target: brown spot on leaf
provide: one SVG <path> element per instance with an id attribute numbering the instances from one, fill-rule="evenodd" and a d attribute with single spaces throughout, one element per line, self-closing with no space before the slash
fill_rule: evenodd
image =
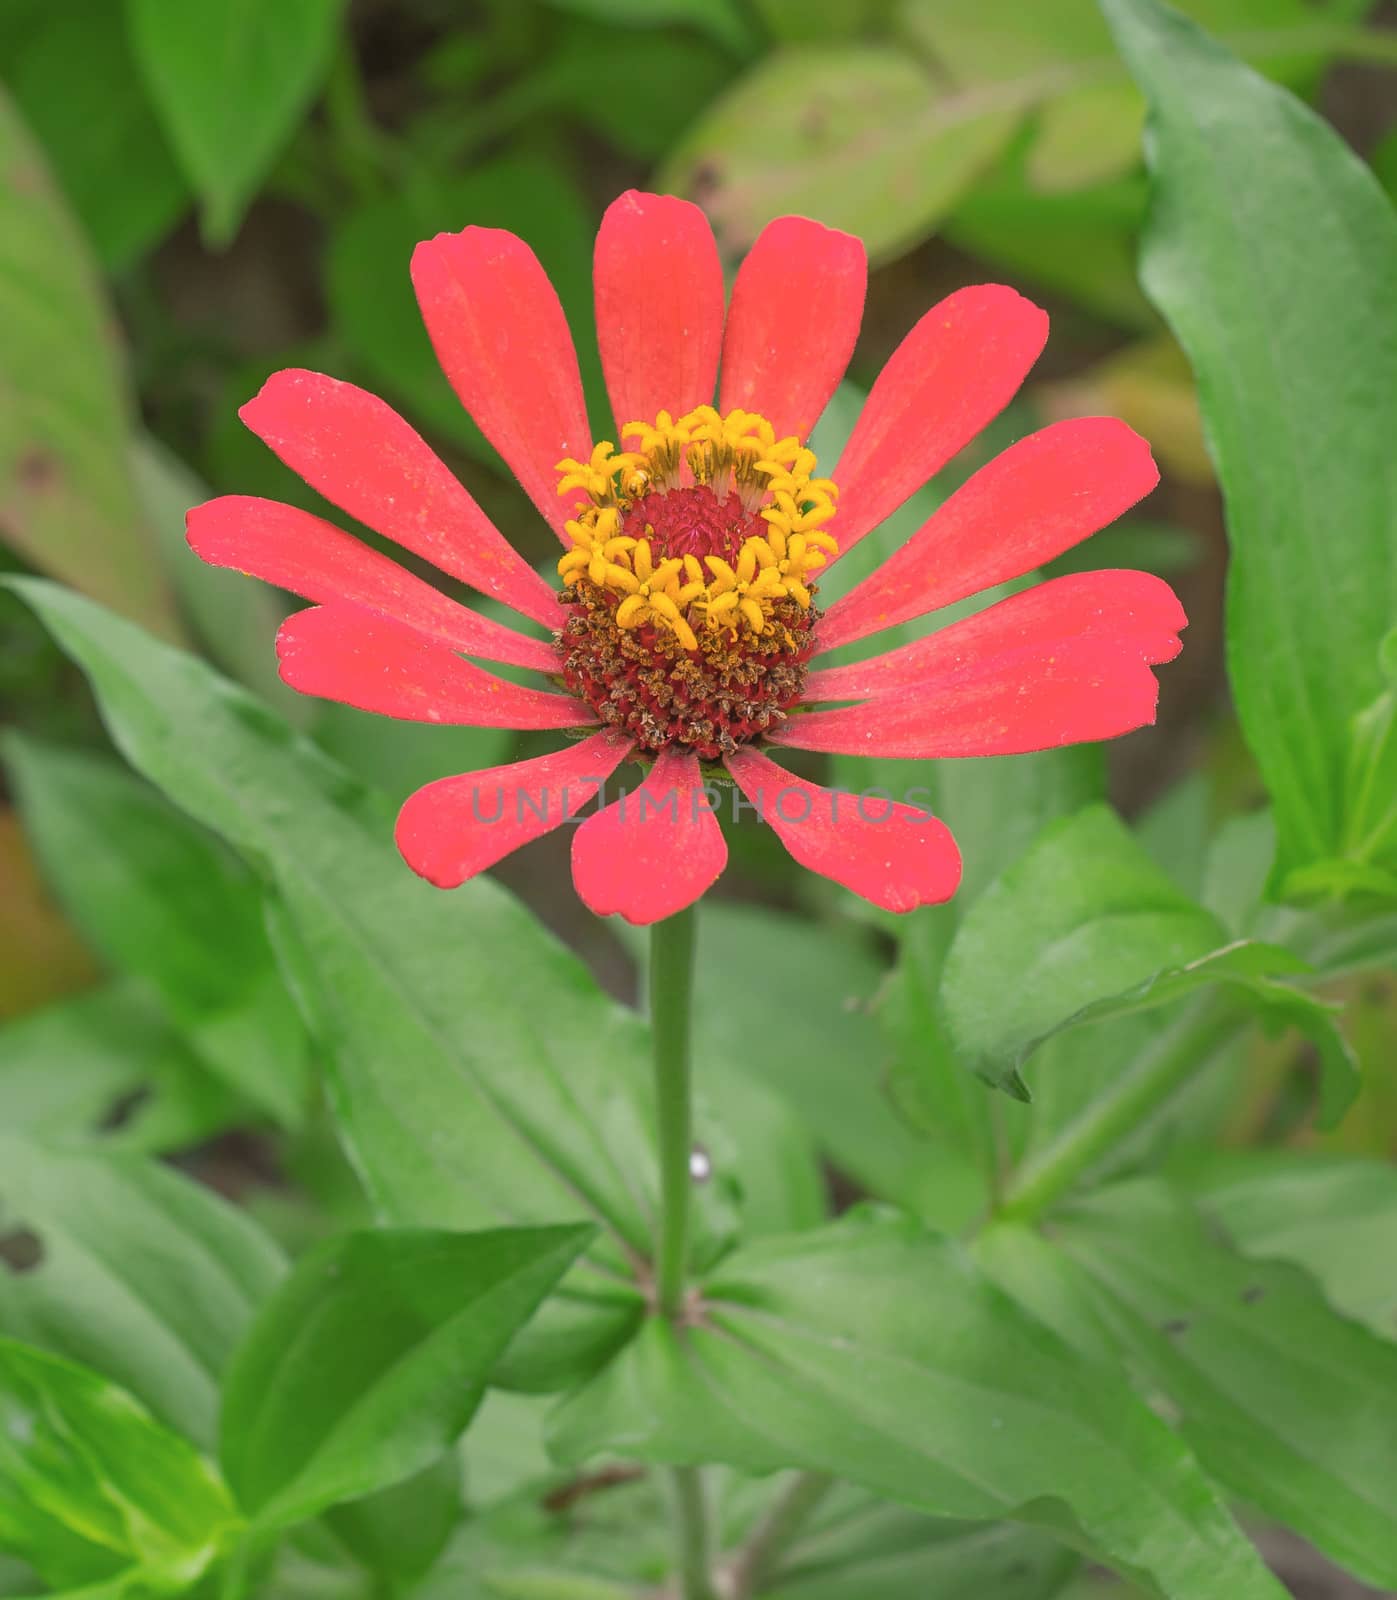
<path id="1" fill-rule="evenodd" d="M 13 1273 L 25 1273 L 33 1270 L 41 1264 L 45 1254 L 42 1240 L 32 1230 L 20 1227 L 0 1236 L 0 1262 Z"/>

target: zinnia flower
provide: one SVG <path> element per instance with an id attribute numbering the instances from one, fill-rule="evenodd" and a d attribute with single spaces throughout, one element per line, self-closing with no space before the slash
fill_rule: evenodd
<path id="1" fill-rule="evenodd" d="M 395 835 L 408 865 L 435 884 L 452 888 L 578 813 L 628 756 L 651 765 L 642 789 L 594 812 L 573 834 L 573 877 L 592 910 L 647 924 L 692 904 L 723 871 L 727 848 L 704 794 L 704 769 L 721 766 L 798 862 L 894 912 L 949 899 L 960 880 L 960 856 L 947 828 L 921 808 L 887 801 L 868 806 L 788 773 L 767 752 L 778 748 L 926 759 L 1010 754 L 1118 736 L 1154 720 L 1158 688 L 1150 666 L 1174 657 L 1185 618 L 1169 586 L 1147 573 L 1103 570 L 1045 581 L 923 638 L 853 665 L 820 665 L 823 654 L 1032 571 L 1111 521 L 1155 487 L 1158 475 L 1145 441 L 1113 418 L 1066 420 L 1024 438 L 969 478 L 881 568 L 822 612 L 820 577 L 922 486 L 1011 400 L 1047 340 L 1046 314 L 1008 287 L 967 287 L 927 311 L 886 364 L 838 463 L 823 477 L 806 442 L 854 351 L 867 280 L 861 241 L 797 216 L 767 226 L 739 270 L 726 314 L 720 258 L 703 212 L 679 199 L 630 192 L 608 208 L 596 242 L 594 281 L 600 352 L 616 425 L 600 443 L 588 424 L 574 346 L 558 299 L 530 247 L 510 233 L 476 226 L 419 245 L 412 278 L 436 352 L 459 398 L 564 545 L 555 588 L 522 560 L 410 424 L 365 390 L 310 371 L 280 371 L 240 413 L 244 423 L 327 500 L 389 539 L 552 632 L 542 641 L 472 611 L 327 522 L 286 504 L 223 496 L 190 512 L 189 543 L 204 560 L 263 578 L 316 603 L 285 621 L 276 640 L 283 678 L 296 689 L 400 719 L 522 729 L 596 730 L 548 755 L 428 784 L 405 801 Z M 551 687 L 519 687 L 465 657 L 536 671 Z"/>

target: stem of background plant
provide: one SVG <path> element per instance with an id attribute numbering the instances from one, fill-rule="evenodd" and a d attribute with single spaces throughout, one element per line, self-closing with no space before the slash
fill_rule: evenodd
<path id="1" fill-rule="evenodd" d="M 729 1572 L 729 1592 L 734 1600 L 752 1600 L 776 1573 L 781 1559 L 809 1517 L 833 1485 L 834 1479 L 825 1473 L 802 1472 L 791 1478 L 736 1555 Z"/>
<path id="2" fill-rule="evenodd" d="M 1198 1003 L 1129 1069 L 1093 1101 L 1038 1154 L 1016 1172 L 1007 1185 L 997 1216 L 1023 1221 L 1034 1220 L 1068 1191 L 1085 1172 L 1126 1137 L 1135 1132 L 1246 1028 L 1247 1012 L 1218 995 Z"/>
<path id="3" fill-rule="evenodd" d="M 684 1307 L 692 1178 L 691 1018 L 696 925 L 695 906 L 652 926 L 648 994 L 651 1015 L 660 1182 L 660 1214 L 654 1262 L 656 1304 L 661 1314 L 673 1320 Z M 710 1522 L 702 1474 L 696 1467 L 676 1467 L 670 1473 L 677 1538 L 677 1564 L 682 1600 L 713 1600 Z"/>

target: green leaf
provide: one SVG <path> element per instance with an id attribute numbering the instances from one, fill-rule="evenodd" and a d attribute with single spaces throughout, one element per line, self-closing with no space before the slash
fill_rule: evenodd
<path id="1" fill-rule="evenodd" d="M 556 1415 L 554 1450 L 569 1463 L 607 1449 L 666 1463 L 724 1462 L 757 1473 L 790 1466 L 827 1472 L 933 1515 L 985 1520 L 1009 1517 L 1047 1528 L 1170 1600 L 1247 1600 L 1284 1594 L 1228 1517 L 1183 1447 L 1112 1371 L 1091 1366 L 984 1279 L 955 1244 L 902 1223 L 853 1218 L 815 1234 L 754 1247 L 732 1259 L 706 1288 L 704 1315 L 681 1336 L 654 1320 L 601 1378 L 565 1402 Z"/>
<path id="2" fill-rule="evenodd" d="M 1354 797 L 1346 791 L 1352 719 L 1381 690 L 1376 647 L 1397 614 L 1397 549 L 1391 513 L 1397 498 L 1397 396 L 1389 379 L 1397 360 L 1397 219 L 1374 179 L 1334 130 L 1288 94 L 1261 79 L 1158 0 L 1102 0 L 1122 54 L 1151 103 L 1150 158 L 1156 187 L 1141 266 L 1143 284 L 1190 355 L 1226 502 L 1231 544 L 1228 602 L 1228 664 L 1238 713 L 1274 802 L 1281 848 L 1280 875 L 1339 854 Z"/>
<path id="3" fill-rule="evenodd" d="M 334 1508 L 326 1514 L 326 1524 L 368 1570 L 386 1580 L 394 1589 L 415 1584 L 432 1568 L 463 1516 L 461 1458 L 453 1449 L 417 1474 L 366 1498 Z"/>
<path id="4" fill-rule="evenodd" d="M 153 789 L 103 759 L 49 747 L 11 733 L 2 743 L 6 767 L 17 789 L 23 818 L 47 878 L 90 943 L 117 972 L 147 980 L 203 1064 L 286 1126 L 300 1120 L 309 1092 L 307 1046 L 303 1027 L 280 979 L 264 928 L 262 887 L 222 844 L 192 824 Z"/>
<path id="5" fill-rule="evenodd" d="M 338 32 L 343 0 L 207 0 L 196 8 L 168 4 L 166 0 L 127 0 L 127 20 L 136 61 L 180 163 L 202 198 L 204 233 L 212 244 L 226 244 L 236 232 L 244 212 L 273 161 L 307 109 L 327 71 Z"/>
<path id="6" fill-rule="evenodd" d="M 1222 1158 L 1182 1177 L 1202 1210 L 1221 1224 L 1245 1255 L 1289 1261 L 1304 1269 L 1319 1285 L 1335 1309 L 1390 1339 L 1397 1339 L 1397 1276 L 1391 1265 L 1397 1258 L 1397 1170 L 1387 1163 L 1311 1153 L 1271 1151 Z"/>
<path id="7" fill-rule="evenodd" d="M 1180 1430 L 1208 1470 L 1243 1501 L 1299 1532 L 1362 1579 L 1385 1588 L 1397 1587 L 1397 1510 L 1389 1488 L 1397 1478 L 1397 1435 L 1391 1425 L 1397 1390 L 1397 1348 L 1332 1312 L 1309 1279 L 1294 1267 L 1243 1259 L 1209 1233 L 1191 1209 L 1160 1183 L 1146 1182 L 1104 1192 L 1067 1215 L 1059 1224 L 1058 1240 L 1104 1292 L 1105 1311 L 1149 1389 L 1163 1393 L 1178 1410 Z"/>
<path id="8" fill-rule="evenodd" d="M 206 1570 L 235 1526 L 236 1516 L 221 1483 L 189 1444 L 161 1426 L 128 1394 L 87 1369 L 7 1339 L 0 1339 L 0 1546 L 29 1563 L 54 1588 L 93 1586 L 130 1572 L 155 1593 L 181 1592 Z"/>
<path id="9" fill-rule="evenodd" d="M 221 1454 L 225 1471 L 243 1507 L 264 1525 L 287 1525 L 412 1477 L 453 1444 L 478 1406 L 491 1367 L 595 1232 L 586 1225 L 459 1234 L 436 1230 L 363 1231 L 331 1241 L 305 1257 L 259 1315 L 230 1366 L 225 1387 Z"/>
<path id="10" fill-rule="evenodd" d="M 830 1495 L 782 1559 L 776 1579 L 759 1589 L 762 1600 L 925 1600 L 1051 1600 L 1079 1565 L 1079 1557 L 1043 1533 L 1009 1523 L 969 1524 L 927 1518 L 840 1484 Z"/>
<path id="11" fill-rule="evenodd" d="M 972 1068 L 1001 1087 L 1016 1086 L 1017 1069 L 1036 1043 L 1088 1004 L 1134 987 L 1162 969 L 1202 957 L 1227 940 L 1213 917 L 1177 890 L 1108 807 L 1094 806 L 1047 828 L 965 914 L 946 960 L 942 996 L 953 1039 Z"/>
<path id="12" fill-rule="evenodd" d="M 917 46 L 827 42 L 806 7 L 806 44 L 779 46 L 706 111 L 660 169 L 657 187 L 694 196 L 710 212 L 726 255 L 741 257 L 765 222 L 780 214 L 798 212 L 861 235 L 875 261 L 899 255 L 930 234 L 1012 142 L 1032 112 L 1036 125 L 1024 159 L 1029 190 L 1065 190 L 1128 172 L 1138 157 L 1141 106 L 1091 0 L 991 0 L 979 7 L 956 0 L 905 0 L 897 9 L 901 28 Z M 1360 31 L 1336 19 L 1319 21 L 1301 0 L 1192 0 L 1191 8 L 1278 75 L 1302 78 L 1330 53 L 1365 49 Z M 1101 270 L 1077 249 L 1077 275 Z"/>
<path id="13" fill-rule="evenodd" d="M 272 903 L 277 953 L 331 1058 L 332 1088 L 340 1131 L 381 1215 L 395 1222 L 466 1228 L 564 1218 L 598 1221 L 608 1230 L 596 1262 L 576 1269 L 574 1310 L 587 1315 L 601 1355 L 625 1335 L 642 1302 L 629 1282 L 631 1265 L 649 1252 L 656 1180 L 646 1028 L 602 993 L 584 969 L 500 886 L 482 877 L 447 896 L 413 877 L 391 845 L 391 813 L 264 708 L 200 662 L 161 645 L 69 592 L 31 580 L 11 581 L 90 678 L 118 746 L 138 770 L 272 875 L 283 897 Z M 712 1183 L 696 1208 L 695 1259 L 709 1259 L 732 1229 L 725 1188 Z"/>
<path id="14" fill-rule="evenodd" d="M 1025 105 L 1011 93 L 980 96 L 973 109 L 957 94 L 938 95 L 932 79 L 905 52 L 872 44 L 776 50 L 710 107 L 661 168 L 657 187 L 703 200 L 725 255 L 734 261 L 744 254 L 766 222 L 783 213 L 803 213 L 861 236 L 875 260 L 895 256 L 922 239 L 1006 144 Z"/>
<path id="15" fill-rule="evenodd" d="M 20 112 L 42 143 L 68 199 L 105 268 L 118 272 L 129 266 L 168 231 L 185 205 L 187 185 L 166 148 L 157 122 L 146 101 L 126 37 L 121 8 L 107 0 L 69 0 L 63 6 L 47 7 L 5 65 L 7 81 Z M 101 115 L 74 116 L 73 106 L 101 107 Z"/>
<path id="16" fill-rule="evenodd" d="M 1327 1127 L 1340 1119 L 1357 1091 L 1357 1062 L 1336 1024 L 1334 1008 L 1286 981 L 1311 972 L 1308 964 L 1281 945 L 1230 940 L 1218 918 L 1178 890 L 1111 810 L 1095 806 L 1045 831 L 965 916 L 945 961 L 941 998 L 951 1038 L 972 1068 L 989 1081 L 1024 1096 L 1019 1069 L 1046 1041 L 1068 1030 L 1159 1008 L 1219 983 L 1272 1027 L 1295 1026 L 1316 1044 L 1322 1061 L 1320 1120 Z"/>
<path id="17" fill-rule="evenodd" d="M 244 1213 L 172 1169 L 140 1158 L 62 1153 L 8 1136 L 0 1138 L 0 1224 L 32 1232 L 41 1257 L 35 1267 L 17 1275 L 0 1274 L 0 1329 L 99 1370 L 130 1391 L 161 1420 L 205 1449 L 215 1444 L 220 1375 L 254 1309 L 270 1294 L 284 1271 L 281 1253 Z"/>
<path id="18" fill-rule="evenodd" d="M 27 561 L 171 638 L 180 636 L 174 608 L 145 535 L 125 457 L 129 422 L 125 382 L 110 315 L 86 245 L 53 186 L 39 149 L 0 90 L 0 252 L 0 323 L 6 330 L 0 357 L 0 536 Z"/>
<path id="19" fill-rule="evenodd" d="M 280 680 L 272 640 L 289 607 L 273 588 L 249 581 L 240 573 L 216 567 L 194 558 L 187 544 L 185 522 L 188 509 L 213 497 L 213 490 L 152 434 L 137 434 L 128 454 L 146 520 L 156 540 L 163 563 L 189 622 L 215 662 L 278 709 L 297 726 L 309 720 L 312 704 Z"/>
<path id="20" fill-rule="evenodd" d="M 138 982 L 124 979 L 0 1025 L 0 1101 L 5 1105 L 6 1131 L 47 1141 L 82 1144 L 102 1139 L 132 1150 L 161 1151 L 193 1145 L 244 1116 L 247 1108 L 213 1081 Z"/>
<path id="21" fill-rule="evenodd" d="M 829 1159 L 863 1188 L 925 1216 L 968 1220 L 978 1203 L 979 1186 L 968 1156 L 918 1136 L 899 1118 L 885 1088 L 883 1062 L 891 1057 L 871 1016 L 871 1003 L 886 971 L 868 937 L 852 926 L 825 925 L 766 909 L 708 901 L 701 917 L 695 976 L 695 1013 L 704 1019 L 693 1040 L 697 1082 L 721 1081 L 736 1069 L 752 1074 L 796 1109 Z"/>
<path id="22" fill-rule="evenodd" d="M 1266 1023 L 1276 1027 L 1293 1026 L 1310 1039 L 1319 1053 L 1322 1073 L 1320 1122 L 1324 1126 L 1334 1126 L 1351 1104 L 1358 1089 L 1358 1061 L 1335 1022 L 1337 1009 L 1283 980 L 1310 972 L 1308 965 L 1283 946 L 1240 940 L 1180 967 L 1162 969 L 1132 988 L 1086 1005 L 1024 1048 L 1022 1060 L 1055 1033 L 1107 1019 L 1155 1009 L 1209 985 L 1220 984 L 1255 1009 Z"/>

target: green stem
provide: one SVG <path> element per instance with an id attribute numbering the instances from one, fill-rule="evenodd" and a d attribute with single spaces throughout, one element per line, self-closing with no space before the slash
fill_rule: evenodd
<path id="1" fill-rule="evenodd" d="M 781 1559 L 809 1517 L 833 1485 L 834 1479 L 825 1473 L 802 1472 L 793 1477 L 737 1553 L 731 1566 L 729 1591 L 733 1600 L 747 1600 L 759 1593 L 776 1573 Z"/>
<path id="2" fill-rule="evenodd" d="M 1248 1018 L 1240 1008 L 1215 995 L 1196 1004 L 1141 1057 L 1057 1135 L 1047 1147 L 1017 1170 L 1008 1184 L 997 1215 L 1017 1220 L 1033 1220 L 1067 1192 L 1096 1162 L 1153 1116 L 1244 1030 Z"/>
<path id="3" fill-rule="evenodd" d="M 651 936 L 649 993 L 652 1025 L 660 1183 L 660 1218 L 655 1263 L 655 1292 L 660 1311 L 673 1319 L 683 1308 L 688 1248 L 692 1141 L 690 1024 L 691 1020 L 696 911 L 693 907 L 653 925 Z"/>
<path id="4" fill-rule="evenodd" d="M 710 1520 L 702 1472 L 696 1467 L 675 1467 L 670 1472 L 676 1525 L 678 1570 L 682 1600 L 716 1600 L 711 1578 L 712 1556 L 710 1540 Z"/>
<path id="5" fill-rule="evenodd" d="M 684 1310 L 692 1182 L 691 1019 L 697 908 L 692 907 L 652 926 L 648 996 L 651 1013 L 660 1186 L 660 1213 L 654 1263 L 656 1304 L 661 1314 L 673 1320 Z M 677 1564 L 682 1600 L 713 1600 L 710 1522 L 702 1474 L 696 1467 L 676 1467 L 670 1472 L 677 1539 Z"/>

